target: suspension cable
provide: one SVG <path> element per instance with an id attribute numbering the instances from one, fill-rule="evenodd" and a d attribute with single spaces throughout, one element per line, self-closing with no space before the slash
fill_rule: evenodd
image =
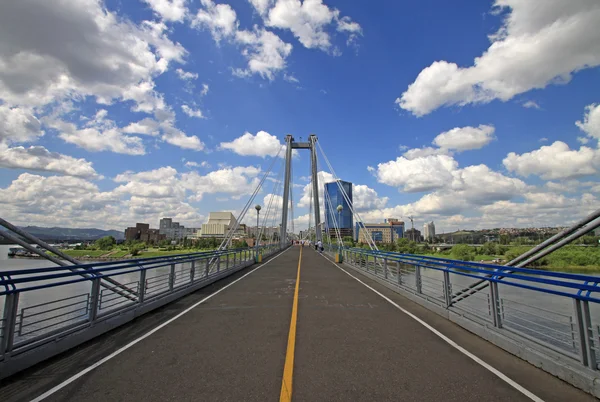
<path id="1" fill-rule="evenodd" d="M 222 250 L 226 249 L 230 242 L 234 234 L 239 227 L 240 223 L 244 218 L 247 212 L 261 188 L 264 182 L 270 173 L 281 152 L 283 146 L 282 144 L 268 169 L 263 176 L 252 194 L 250 198 L 237 218 L 235 225 L 229 228 L 229 231 L 225 238 L 222 242 L 218 249 L 218 250 Z"/>

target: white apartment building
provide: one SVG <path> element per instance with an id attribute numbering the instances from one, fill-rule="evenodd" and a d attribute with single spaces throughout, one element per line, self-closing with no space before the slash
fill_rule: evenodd
<path id="1" fill-rule="evenodd" d="M 435 236 L 435 226 L 433 220 L 432 222 L 426 223 L 424 224 L 423 231 L 423 237 L 425 241 L 430 240 L 434 240 Z"/>

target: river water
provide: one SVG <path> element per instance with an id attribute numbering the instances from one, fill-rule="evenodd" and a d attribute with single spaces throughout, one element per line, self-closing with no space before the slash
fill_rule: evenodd
<path id="1" fill-rule="evenodd" d="M 505 327 L 527 333 L 536 338 L 556 345 L 568 351 L 577 349 L 572 344 L 574 321 L 574 309 L 572 299 L 536 291 L 527 290 L 504 284 L 499 284 L 499 291 L 506 320 Z M 35 306 L 64 298 L 75 297 L 72 301 L 86 305 L 92 282 L 84 281 L 77 283 L 22 293 L 19 299 L 19 309 L 28 308 L 27 314 L 36 313 Z M 43 259 L 19 258 L 11 258 L 7 256 L 9 245 L 0 245 L 0 271 L 50 267 L 57 265 Z M 485 290 L 456 304 L 466 311 L 480 316 L 489 321 L 489 291 Z M 442 282 L 444 273 L 436 270 L 422 269 L 423 285 L 423 293 L 438 300 L 443 300 Z M 473 283 L 475 279 L 458 275 L 451 275 L 453 293 Z M 113 277 L 118 281 L 131 287 L 138 287 L 139 273 L 132 273 Z M 592 302 L 590 307 L 595 333 L 600 322 L 600 307 Z M 148 278 L 169 273 L 169 267 L 148 271 Z M 414 271 L 403 274 L 403 281 L 410 286 L 415 283 Z M 0 296 L 0 312 L 3 312 L 4 296 Z M 537 284 L 539 288 L 553 289 L 550 285 Z M 183 278 L 185 272 L 182 267 L 183 276 L 177 276 Z"/>

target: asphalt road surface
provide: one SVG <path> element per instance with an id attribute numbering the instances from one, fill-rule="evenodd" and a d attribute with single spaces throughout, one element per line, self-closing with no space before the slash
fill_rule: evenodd
<path id="1" fill-rule="evenodd" d="M 4 381 L 0 386 L 1 401 L 30 401 L 57 386 L 44 401 L 280 401 L 286 359 L 290 359 L 290 338 L 294 340 L 290 378 L 293 401 L 529 401 L 526 391 L 545 401 L 591 401 L 596 399 L 498 348 L 382 286 L 352 271 L 347 271 L 374 288 L 519 384 L 511 385 L 448 343 L 310 248 L 303 248 L 300 265 L 300 247 L 293 247 L 258 267 L 254 266 L 94 340 Z M 83 375 L 82 371 L 221 288 L 220 292 L 149 336 L 122 351 Z M 300 278 L 297 296 L 297 319 L 292 315 L 297 275 L 300 268 Z"/>

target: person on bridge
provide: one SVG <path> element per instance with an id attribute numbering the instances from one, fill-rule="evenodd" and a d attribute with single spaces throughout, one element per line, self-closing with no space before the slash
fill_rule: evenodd
<path id="1" fill-rule="evenodd" d="M 322 243 L 320 239 L 316 244 L 317 248 L 317 250 L 320 252 L 318 253 L 322 253 L 323 249 Z"/>

